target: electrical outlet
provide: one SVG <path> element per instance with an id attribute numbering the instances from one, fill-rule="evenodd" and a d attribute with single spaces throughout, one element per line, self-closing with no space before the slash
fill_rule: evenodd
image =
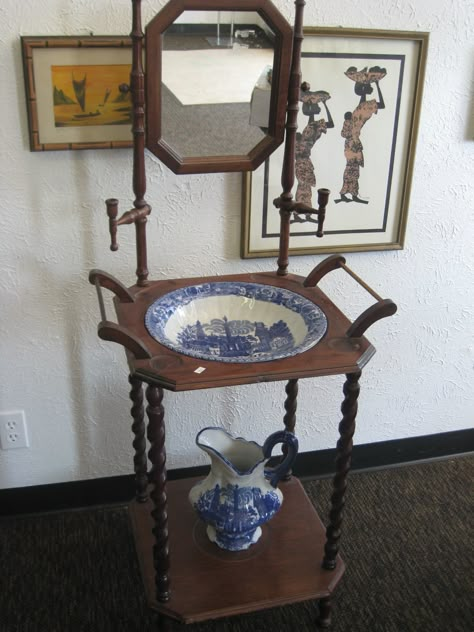
<path id="1" fill-rule="evenodd" d="M 22 448 L 29 447 L 28 437 L 24 411 L 20 409 L 19 411 L 1 412 L 0 415 L 0 445 L 3 450 Z"/>

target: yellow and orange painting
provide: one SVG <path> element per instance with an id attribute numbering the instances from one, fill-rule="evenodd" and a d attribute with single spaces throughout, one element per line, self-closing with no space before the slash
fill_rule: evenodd
<path id="1" fill-rule="evenodd" d="M 126 64 L 122 65 L 85 65 L 51 66 L 53 90 L 54 116 L 55 127 L 64 127 L 102 125 L 118 125 L 131 123 L 132 108 L 130 92 L 123 92 L 118 88 L 123 84 L 129 84 L 131 66 Z"/>

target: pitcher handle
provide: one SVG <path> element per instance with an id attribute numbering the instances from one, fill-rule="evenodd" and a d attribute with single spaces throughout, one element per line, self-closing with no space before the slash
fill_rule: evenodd
<path id="1" fill-rule="evenodd" d="M 298 441 L 295 435 L 290 432 L 285 430 L 281 430 L 270 435 L 266 440 L 263 446 L 263 454 L 266 459 L 270 458 L 273 449 L 276 444 L 281 443 L 285 444 L 288 450 L 285 459 L 274 469 L 268 470 L 270 484 L 274 487 L 276 487 L 280 479 L 284 477 L 287 472 L 292 468 L 298 451 Z"/>

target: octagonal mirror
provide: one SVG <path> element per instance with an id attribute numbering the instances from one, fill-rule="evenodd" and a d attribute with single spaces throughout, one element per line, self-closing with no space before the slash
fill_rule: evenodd
<path id="1" fill-rule="evenodd" d="M 146 147 L 176 173 L 193 173 L 253 170 L 261 164 L 283 141 L 292 43 L 292 28 L 269 0 L 171 0 L 146 27 Z"/>

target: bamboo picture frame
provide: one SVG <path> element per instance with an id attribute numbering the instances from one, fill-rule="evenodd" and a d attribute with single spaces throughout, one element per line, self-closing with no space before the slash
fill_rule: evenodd
<path id="1" fill-rule="evenodd" d="M 131 39 L 125 36 L 58 36 L 54 37 L 24 36 L 21 40 L 29 131 L 30 151 L 85 149 L 120 148 L 132 146 L 130 93 L 124 90 L 124 86 L 130 84 L 131 52 Z"/>
<path id="2" fill-rule="evenodd" d="M 422 32 L 388 31 L 336 28 L 310 28 L 305 28 L 301 64 L 303 81 L 310 84 L 309 90 L 302 90 L 297 135 L 294 195 L 296 199 L 313 207 L 317 205 L 317 189 L 321 187 L 332 190 L 328 205 L 323 240 L 316 239 L 316 225 L 310 216 L 300 215 L 291 221 L 290 254 L 297 255 L 396 249 L 403 249 L 408 212 L 429 34 Z M 271 202 L 281 193 L 280 179 L 283 149 L 279 149 L 255 172 L 244 174 L 241 252 L 242 258 L 277 256 L 278 251 L 279 214 Z"/>

